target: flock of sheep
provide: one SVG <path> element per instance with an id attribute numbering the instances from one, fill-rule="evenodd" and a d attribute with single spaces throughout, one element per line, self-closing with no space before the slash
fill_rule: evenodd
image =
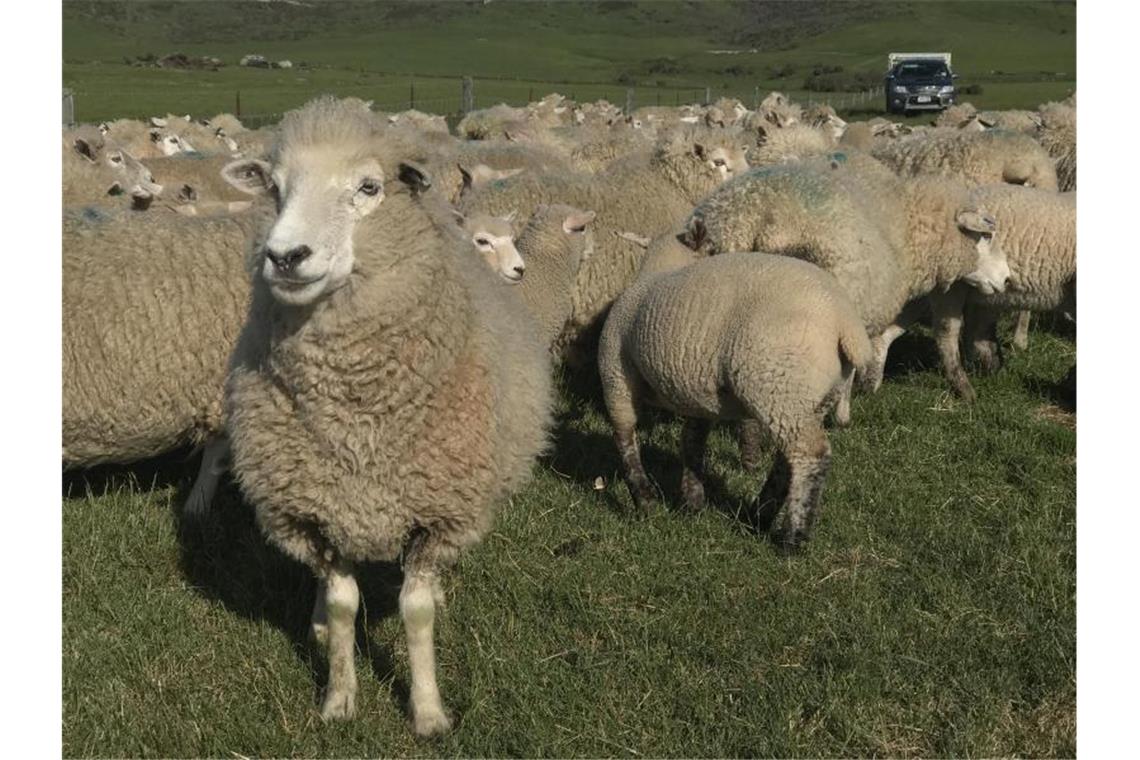
<path id="1" fill-rule="evenodd" d="M 644 404 L 663 407 L 683 416 L 681 491 L 686 507 L 702 506 L 706 439 L 713 420 L 738 421 L 742 464 L 754 467 L 766 442 L 775 462 L 753 507 L 780 550 L 795 550 L 810 536 L 832 454 L 823 422 L 850 423 L 850 394 L 879 388 L 890 343 L 917 320 L 929 315 L 948 382 L 967 401 L 975 396 L 958 352 L 963 344 L 988 372 L 999 368 L 996 317 L 1004 311 L 1060 312 L 1075 320 L 1075 99 L 1027 112 L 980 113 L 962 106 L 940 115 L 939 126 L 910 128 L 880 119 L 848 124 L 826 107 L 803 108 L 775 92 L 753 111 L 736 101 L 625 113 L 605 102 L 577 104 L 554 94 L 521 109 L 502 105 L 466 115 L 452 135 L 442 118 L 415 112 L 381 114 L 359 99 L 318 98 L 267 129 L 247 130 L 227 114 L 200 123 L 178 116 L 84 126 L 64 131 L 63 460 L 66 469 L 143 459 L 189 443 L 203 448 L 201 469 L 185 509 L 199 516 L 207 511 L 222 473 L 231 471 L 269 540 L 312 570 L 320 581 L 311 632 L 328 650 L 329 678 L 321 713 L 328 720 L 354 713 L 353 629 L 359 603 L 355 564 L 402 559 L 405 578 L 399 597 L 412 674 L 411 715 L 417 734 L 438 734 L 451 726 L 436 684 L 432 630 L 442 571 L 490 528 L 494 508 L 528 479 L 535 459 L 549 445 L 554 366 L 561 361 L 598 367 L 617 448 L 634 503 L 647 510 L 659 496 L 641 464 L 636 422 Z"/>

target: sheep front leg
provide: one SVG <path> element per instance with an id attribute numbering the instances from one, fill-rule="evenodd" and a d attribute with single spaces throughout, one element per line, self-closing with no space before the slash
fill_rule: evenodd
<path id="1" fill-rule="evenodd" d="M 328 618 L 326 598 L 327 588 L 325 581 L 319 580 L 314 606 L 311 615 L 310 636 L 319 646 L 327 649 L 328 643 Z"/>
<path id="2" fill-rule="evenodd" d="M 1027 310 L 1021 310 L 1018 314 L 1017 320 L 1012 341 L 1012 345 L 1015 349 L 1022 350 L 1026 350 L 1028 345 L 1028 334 L 1031 312 Z"/>
<path id="3" fill-rule="evenodd" d="M 632 427 L 615 428 L 615 440 L 622 462 L 630 492 L 636 506 L 642 513 L 647 513 L 651 510 L 656 499 L 656 494 L 642 463 L 636 429 Z"/>
<path id="4" fill-rule="evenodd" d="M 912 301 L 907 304 L 891 325 L 887 326 L 880 334 L 872 338 L 873 359 L 866 371 L 866 375 L 860 379 L 861 388 L 874 392 L 878 391 L 882 384 L 885 373 L 885 366 L 890 346 L 895 340 L 906 332 L 907 327 L 917 320 L 921 315 L 923 305 L 921 301 Z"/>
<path id="5" fill-rule="evenodd" d="M 781 449 L 776 451 L 771 468 L 758 496 L 753 504 L 754 522 L 759 532 L 767 531 L 774 522 L 775 517 L 786 498 L 788 490 L 790 472 L 787 457 Z"/>
<path id="6" fill-rule="evenodd" d="M 399 599 L 399 607 L 405 630 L 411 676 L 410 706 L 414 730 L 417 735 L 429 736 L 447 732 L 451 727 L 451 722 L 444 710 L 436 676 L 433 632 L 438 578 L 434 570 L 416 568 L 417 562 L 409 561 Z"/>
<path id="7" fill-rule="evenodd" d="M 682 466 L 681 491 L 683 506 L 692 511 L 698 511 L 703 508 L 705 502 L 704 481 L 707 461 L 706 446 L 710 428 L 710 421 L 694 418 L 686 418 L 682 430 L 681 446 Z"/>
<path id="8" fill-rule="evenodd" d="M 320 716 L 326 721 L 352 718 L 355 712 L 355 697 L 357 686 L 354 658 L 355 620 L 359 605 L 359 590 L 349 563 L 339 560 L 330 569 L 323 583 L 327 629 L 329 675 Z"/>
<path id="9" fill-rule="evenodd" d="M 1000 369 L 1003 363 L 1003 358 L 997 334 L 998 310 L 985 306 L 973 305 L 968 310 L 964 328 L 966 336 L 965 341 L 972 359 L 977 363 L 979 371 L 985 374 L 990 374 Z"/>
<path id="10" fill-rule="evenodd" d="M 221 475 L 227 471 L 230 453 L 229 440 L 223 435 L 218 435 L 211 438 L 204 447 L 199 472 L 184 507 L 184 515 L 198 519 L 209 512 Z"/>
<path id="11" fill-rule="evenodd" d="M 762 427 L 758 421 L 746 418 L 740 421 L 738 431 L 738 441 L 741 465 L 744 470 L 750 472 L 755 472 L 759 467 L 762 459 L 761 454 L 763 446 L 763 436 Z"/>
<path id="12" fill-rule="evenodd" d="M 930 298 L 933 329 L 945 377 L 959 397 L 968 402 L 976 400 L 976 394 L 962 366 L 959 345 L 961 334 L 966 294 L 962 289 L 953 289 L 943 294 L 932 294 Z"/>
<path id="13" fill-rule="evenodd" d="M 789 478 L 786 497 L 778 520 L 772 524 L 771 536 L 782 554 L 796 553 L 808 539 L 818 515 L 819 503 L 831 459 L 831 447 L 822 428 L 817 428 L 802 440 L 798 442 L 788 456 Z"/>

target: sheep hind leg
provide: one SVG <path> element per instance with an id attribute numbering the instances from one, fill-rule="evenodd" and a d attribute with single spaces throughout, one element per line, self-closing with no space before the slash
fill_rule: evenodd
<path id="1" fill-rule="evenodd" d="M 319 646 L 328 649 L 328 619 L 326 593 L 327 589 L 325 581 L 319 579 L 313 610 L 311 614 L 310 635 L 313 641 Z"/>
<path id="2" fill-rule="evenodd" d="M 438 573 L 427 546 L 432 539 L 428 538 L 416 543 L 409 550 L 405 565 L 405 576 L 399 598 L 399 608 L 405 631 L 411 677 L 410 708 L 414 732 L 420 736 L 429 736 L 445 733 L 451 729 L 451 720 L 444 709 L 437 681 L 433 635 L 436 605 L 441 596 Z"/>
<path id="3" fill-rule="evenodd" d="M 706 446 L 711 424 L 708 420 L 693 418 L 686 418 L 682 429 L 681 440 L 682 473 L 681 482 L 682 506 L 691 511 L 699 511 L 704 507 L 705 495 L 703 483 L 706 473 L 707 459 Z"/>
<path id="4" fill-rule="evenodd" d="M 854 381 L 855 367 L 844 360 L 842 368 L 842 381 L 835 391 L 835 397 L 833 413 L 834 424 L 838 427 L 845 427 L 850 424 L 851 416 L 851 397 Z"/>
<path id="5" fill-rule="evenodd" d="M 1012 347 L 1018 350 L 1026 350 L 1028 346 L 1028 334 L 1030 323 L 1030 318 L 1031 312 L 1027 310 L 1021 310 L 1018 314 L 1017 320 L 1012 340 Z"/>
<path id="6" fill-rule="evenodd" d="M 798 552 L 809 537 L 818 515 L 820 499 L 831 459 L 831 448 L 822 427 L 815 427 L 796 442 L 787 455 L 789 479 L 786 495 L 779 518 L 772 525 L 770 535 L 781 553 L 786 555 Z"/>
<path id="7" fill-rule="evenodd" d="M 229 441 L 223 434 L 211 438 L 205 445 L 197 478 L 184 505 L 183 512 L 186 516 L 196 518 L 204 517 L 209 511 L 221 476 L 227 471 L 230 452 Z"/>
<path id="8" fill-rule="evenodd" d="M 883 332 L 871 339 L 873 354 L 872 360 L 867 367 L 865 375 L 861 379 L 861 388 L 873 392 L 877 392 L 883 383 L 885 372 L 885 366 L 890 345 L 905 332 L 905 327 L 895 324 L 886 327 Z"/>
<path id="9" fill-rule="evenodd" d="M 762 459 L 763 437 L 762 427 L 758 421 L 746 418 L 740 421 L 738 428 L 738 445 L 740 453 L 740 460 L 742 468 L 748 472 L 754 472 L 758 470 Z"/>
<path id="10" fill-rule="evenodd" d="M 359 590 L 350 564 L 339 560 L 329 570 L 322 584 L 327 625 L 329 677 L 320 715 L 324 721 L 352 718 L 355 713 L 355 699 L 357 684 L 354 658 L 355 636 L 355 621 L 359 605 Z"/>

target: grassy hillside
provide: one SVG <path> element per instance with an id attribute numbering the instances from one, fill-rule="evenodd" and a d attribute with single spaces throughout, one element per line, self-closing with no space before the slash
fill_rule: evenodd
<path id="1" fill-rule="evenodd" d="M 984 107 L 1020 107 L 1067 95 L 1075 86 L 1075 4 L 1046 2 L 819 3 L 658 2 L 312 3 L 312 7 L 275 3 L 68 3 L 64 5 L 64 84 L 76 90 L 78 117 L 87 120 L 170 111 L 208 114 L 234 108 L 238 89 L 247 113 L 279 113 L 322 91 L 361 95 L 396 109 L 408 105 L 414 80 L 418 107 L 447 113 L 458 108 L 459 76 L 474 76 L 478 103 L 515 102 L 555 89 L 582 99 L 604 97 L 623 103 L 626 87 L 635 87 L 638 104 L 684 102 L 703 97 L 705 87 L 752 102 L 756 92 L 777 89 L 810 97 L 800 89 L 816 67 L 842 66 L 845 80 L 876 81 L 890 50 L 951 50 L 963 84 L 981 83 L 986 91 L 969 99 Z M 178 52 L 219 57 L 231 65 L 217 72 L 142 69 L 123 65 L 124 58 Z M 314 70 L 270 71 L 237 69 L 238 58 L 251 52 L 309 64 Z"/>

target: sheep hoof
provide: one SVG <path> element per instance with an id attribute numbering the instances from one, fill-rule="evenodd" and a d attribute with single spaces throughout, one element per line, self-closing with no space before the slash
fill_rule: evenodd
<path id="1" fill-rule="evenodd" d="M 955 386 L 955 390 L 957 394 L 964 403 L 975 403 L 977 396 L 976 391 L 968 384 Z"/>
<path id="2" fill-rule="evenodd" d="M 422 737 L 428 737 L 440 735 L 449 732 L 452 727 L 451 719 L 441 710 L 423 710 L 416 712 L 413 718 L 413 727 L 416 735 Z"/>
<path id="3" fill-rule="evenodd" d="M 802 531 L 780 531 L 775 533 L 772 537 L 778 554 L 783 557 L 792 557 L 803 553 L 804 544 L 806 543 L 807 537 Z"/>
<path id="4" fill-rule="evenodd" d="M 346 720 L 353 718 L 355 714 L 355 693 L 348 691 L 329 690 L 324 699 L 321 711 L 321 717 L 323 721 Z"/>

